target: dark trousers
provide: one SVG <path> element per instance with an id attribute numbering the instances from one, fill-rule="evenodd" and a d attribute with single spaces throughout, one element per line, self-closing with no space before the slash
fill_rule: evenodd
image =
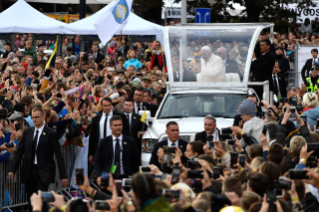
<path id="1" fill-rule="evenodd" d="M 48 191 L 48 188 L 49 184 L 43 183 L 39 174 L 38 167 L 37 165 L 33 165 L 31 171 L 30 176 L 27 182 L 25 183 L 26 187 L 27 196 L 29 204 L 29 211 L 32 211 L 32 207 L 30 203 L 30 197 L 31 197 L 33 193 L 37 193 L 39 189 L 40 190 L 46 192 Z M 47 212 L 48 210 L 48 205 L 45 203 L 43 203 L 42 212 Z"/>

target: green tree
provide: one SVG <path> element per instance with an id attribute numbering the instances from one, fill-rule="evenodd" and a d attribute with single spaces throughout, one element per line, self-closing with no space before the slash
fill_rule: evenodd
<path id="1" fill-rule="evenodd" d="M 193 12 L 195 7 L 199 7 L 204 5 L 211 8 L 211 12 L 212 22 L 224 22 L 232 18 L 227 9 L 235 9 L 232 4 L 237 3 L 246 8 L 241 14 L 242 18 L 238 20 L 241 22 L 259 22 L 261 16 L 264 22 L 288 22 L 288 19 L 296 19 L 298 15 L 297 11 L 300 11 L 310 6 L 317 6 L 312 0 L 215 0 L 216 3 L 211 6 L 207 3 L 207 0 L 187 0 L 188 7 L 188 11 Z M 297 3 L 296 10 L 290 10 L 285 7 L 286 4 Z M 175 0 L 176 4 L 182 0 Z"/>

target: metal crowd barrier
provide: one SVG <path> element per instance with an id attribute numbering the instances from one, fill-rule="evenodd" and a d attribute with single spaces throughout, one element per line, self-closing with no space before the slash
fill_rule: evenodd
<path id="1" fill-rule="evenodd" d="M 21 167 L 22 165 L 20 164 L 14 176 L 14 179 L 9 182 L 7 176 L 10 168 L 11 162 L 10 158 L 4 162 L 0 164 L 0 201 L 1 203 L 0 207 L 1 211 L 5 209 L 10 210 L 8 211 L 13 212 L 12 208 L 27 205 L 28 203 L 25 186 L 24 184 L 21 184 L 20 177 L 21 171 Z M 1 208 L 2 205 L 2 210 Z"/>

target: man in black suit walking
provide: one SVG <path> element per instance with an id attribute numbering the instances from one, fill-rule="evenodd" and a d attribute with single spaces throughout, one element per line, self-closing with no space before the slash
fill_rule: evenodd
<path id="1" fill-rule="evenodd" d="M 115 114 L 110 120 L 110 128 L 113 134 L 101 140 L 96 153 L 94 161 L 95 172 L 98 179 L 97 180 L 99 186 L 101 186 L 101 174 L 102 170 L 106 170 L 111 171 L 114 167 L 115 171 L 113 174 L 114 179 L 119 179 L 126 178 L 134 173 L 138 172 L 139 164 L 138 152 L 136 142 L 131 138 L 122 134 L 123 126 L 121 117 Z"/>
<path id="2" fill-rule="evenodd" d="M 112 132 L 110 128 L 110 123 L 109 121 L 113 115 L 117 115 L 121 117 L 123 122 L 123 134 L 129 136 L 129 134 L 127 122 L 125 115 L 121 113 L 116 112 L 112 110 L 113 108 L 112 101 L 109 97 L 104 97 L 101 101 L 102 111 L 99 115 L 95 116 L 92 120 L 92 125 L 90 134 L 89 145 L 89 161 L 93 166 L 93 159 L 100 141 L 102 139 L 111 135 L 112 135 Z"/>
<path id="3" fill-rule="evenodd" d="M 152 153 L 151 158 L 149 164 L 151 164 L 155 165 L 159 168 L 162 169 L 161 165 L 159 162 L 158 154 L 160 149 L 162 151 L 163 146 L 165 146 L 174 147 L 174 146 L 179 148 L 183 154 L 184 156 L 188 142 L 181 139 L 179 139 L 179 128 L 178 124 L 174 121 L 171 121 L 166 124 L 166 133 L 168 137 L 168 138 L 162 141 L 155 144 Z"/>
<path id="4" fill-rule="evenodd" d="M 217 49 L 216 54 L 217 55 L 222 58 L 223 62 L 224 62 L 225 70 L 226 73 L 236 73 L 238 74 L 241 81 L 243 80 L 243 76 L 240 72 L 237 62 L 228 58 L 227 55 L 227 49 L 223 47 L 221 47 Z"/>
<path id="5" fill-rule="evenodd" d="M 35 127 L 27 128 L 24 131 L 11 164 L 10 171 L 8 174 L 9 181 L 13 179 L 14 174 L 23 157 L 23 164 L 20 178 L 22 183 L 26 185 L 27 196 L 30 201 L 31 194 L 39 192 L 37 190 L 48 191 L 49 184 L 55 182 L 55 163 L 54 156 L 56 158 L 59 170 L 59 175 L 63 186 L 68 186 L 68 180 L 66 175 L 64 161 L 58 141 L 56 138 L 55 131 L 44 125 L 45 116 L 44 111 L 40 108 L 35 108 L 32 112 L 32 119 Z M 49 211 L 45 204 L 42 211 Z M 33 211 L 31 206 L 29 203 L 29 211 Z"/>
<path id="6" fill-rule="evenodd" d="M 154 117 L 156 112 L 149 104 L 143 102 L 144 94 L 144 89 L 141 87 L 140 87 L 136 89 L 134 95 L 134 113 L 138 114 L 138 111 L 143 110 L 149 110 L 151 112 L 151 116 Z"/>
<path id="7" fill-rule="evenodd" d="M 207 141 L 208 136 L 212 136 L 212 141 L 219 141 L 220 136 L 220 132 L 219 130 L 216 126 L 216 118 L 211 115 L 207 115 L 204 120 L 204 131 L 196 133 L 195 137 L 195 141 L 199 141 L 203 143 L 205 145 Z"/>
<path id="8" fill-rule="evenodd" d="M 305 79 L 310 76 L 311 69 L 314 63 L 317 65 L 318 65 L 319 61 L 318 54 L 318 50 L 316 49 L 312 49 L 311 52 L 312 58 L 307 60 L 301 71 L 301 75 L 304 83 L 306 84 L 307 80 Z"/>
<path id="9" fill-rule="evenodd" d="M 275 57 L 272 51 L 271 53 L 270 50 L 271 44 L 269 40 L 261 40 L 260 43 L 260 50 L 261 56 L 257 59 L 256 55 L 255 51 L 252 58 L 251 72 L 252 74 L 252 81 L 255 82 L 263 82 L 267 80 L 269 81 L 269 91 L 273 91 L 272 71 L 275 63 Z M 263 87 L 261 86 L 252 86 L 258 95 L 261 100 L 263 97 Z"/>
<path id="10" fill-rule="evenodd" d="M 126 117 L 126 119 L 128 123 L 129 132 L 129 136 L 134 139 L 137 145 L 138 151 L 140 156 L 141 150 L 141 137 L 143 134 L 143 132 L 141 132 L 146 130 L 142 128 L 144 127 L 145 129 L 143 122 L 140 121 L 141 117 L 139 114 L 133 113 L 134 108 L 134 104 L 132 99 L 128 98 L 130 99 L 128 99 L 124 101 L 123 110 L 124 111 L 123 113 Z"/>
<path id="11" fill-rule="evenodd" d="M 92 54 L 94 61 L 98 64 L 104 59 L 104 55 L 100 53 L 99 52 L 99 48 L 97 44 L 93 44 L 92 47 Z"/>
<path id="12" fill-rule="evenodd" d="M 282 71 L 279 68 L 279 64 L 276 60 L 272 75 L 273 79 L 274 87 L 274 93 L 276 96 L 283 97 L 287 97 L 287 93 L 286 89 L 285 78 L 281 75 L 278 74 Z M 279 102 L 275 101 L 276 102 L 279 104 Z"/>

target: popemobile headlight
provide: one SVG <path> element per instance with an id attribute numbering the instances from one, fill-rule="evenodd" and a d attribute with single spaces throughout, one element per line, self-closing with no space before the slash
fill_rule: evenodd
<path id="1" fill-rule="evenodd" d="M 142 152 L 147 152 L 151 153 L 153 150 L 154 146 L 158 141 L 158 139 L 143 139 L 142 142 Z"/>

